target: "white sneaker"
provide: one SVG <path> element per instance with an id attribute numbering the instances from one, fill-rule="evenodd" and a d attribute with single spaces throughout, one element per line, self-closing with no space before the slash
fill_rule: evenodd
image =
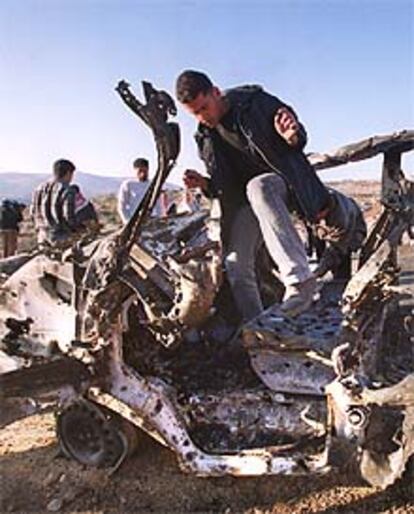
<path id="1" fill-rule="evenodd" d="M 290 316 L 295 317 L 309 309 L 313 302 L 315 293 L 318 291 L 316 278 L 312 277 L 305 281 L 288 286 L 285 293 L 284 300 L 281 306 L 281 311 Z"/>

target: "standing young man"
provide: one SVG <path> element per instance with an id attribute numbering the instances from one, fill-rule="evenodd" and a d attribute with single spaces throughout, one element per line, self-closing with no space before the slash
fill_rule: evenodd
<path id="1" fill-rule="evenodd" d="M 20 224 L 23 220 L 23 212 L 26 206 L 22 203 L 9 199 L 3 199 L 0 203 L 0 232 L 2 247 L 3 258 L 14 256 L 17 252 L 17 248 L 19 229 Z"/>
<path id="2" fill-rule="evenodd" d="M 52 179 L 40 184 L 36 189 L 33 195 L 31 211 L 38 237 L 38 243 L 48 243 L 54 246 L 66 246 L 89 231 L 98 231 L 98 221 L 96 212 L 92 204 L 83 195 L 78 185 L 72 183 L 76 168 L 72 162 L 66 159 L 60 159 L 53 163 L 53 175 Z"/>
<path id="3" fill-rule="evenodd" d="M 255 274 L 255 258 L 258 247 L 263 239 L 272 258 L 277 265 L 286 289 L 282 310 L 293 317 L 310 308 L 316 288 L 316 279 L 309 268 L 304 246 L 293 224 L 290 213 L 295 210 L 309 225 L 326 227 L 325 238 L 331 243 L 318 271 L 319 276 L 335 266 L 348 253 L 359 248 L 366 234 L 366 227 L 359 209 L 354 201 L 324 186 L 303 153 L 307 138 L 305 129 L 292 109 L 277 98 L 267 93 L 259 86 L 244 86 L 222 92 L 203 72 L 189 70 L 181 73 L 176 82 L 176 98 L 199 122 L 196 138 L 200 156 L 206 165 L 210 179 L 192 171 L 187 171 L 183 180 L 188 187 L 200 187 L 207 196 L 220 198 L 223 213 L 222 230 L 226 269 L 237 307 L 245 321 L 257 316 L 263 309 Z"/>
<path id="4" fill-rule="evenodd" d="M 128 179 L 121 184 L 118 195 L 118 212 L 123 223 L 126 224 L 132 216 L 145 194 L 150 184 L 149 177 L 149 163 L 147 159 L 143 158 L 136 158 L 133 163 L 133 169 L 136 178 Z M 153 210 L 152 215 L 157 217 L 165 215 L 166 210 L 166 196 L 163 191 Z"/>

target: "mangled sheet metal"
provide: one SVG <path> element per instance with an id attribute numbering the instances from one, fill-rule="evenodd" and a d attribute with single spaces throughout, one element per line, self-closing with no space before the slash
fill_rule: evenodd
<path id="1" fill-rule="evenodd" d="M 73 266 L 69 263 L 60 264 L 41 255 L 33 257 L 24 267 L 16 271 L 0 289 L 0 336 L 6 347 L 14 347 L 17 353 L 42 356 L 49 356 L 58 348 L 62 351 L 67 351 L 75 337 L 75 328 L 74 321 L 76 314 L 72 299 L 73 285 Z"/>
<path id="2" fill-rule="evenodd" d="M 299 394 L 324 395 L 324 388 L 335 376 L 330 356 L 337 343 L 337 339 L 343 318 L 340 306 L 341 294 L 344 287 L 344 282 L 329 282 L 323 287 L 318 300 L 309 311 L 294 319 L 290 318 L 282 313 L 277 305 L 271 308 L 244 327 L 242 335 L 244 345 L 248 349 L 253 368 L 267 386 L 276 391 L 293 392 Z"/>

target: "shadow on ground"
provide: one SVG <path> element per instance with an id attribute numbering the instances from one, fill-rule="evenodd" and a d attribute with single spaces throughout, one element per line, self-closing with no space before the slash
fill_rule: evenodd
<path id="1" fill-rule="evenodd" d="M 3 455 L 0 460 L 1 472 L 1 500 L 0 511 L 5 512 L 36 512 L 54 508 L 60 511 L 81 512 L 152 512 L 161 513 L 178 512 L 183 513 L 204 512 L 250 512 L 256 514 L 262 512 L 283 513 L 316 512 L 320 514 L 378 512 L 404 507 L 404 513 L 412 500 L 412 488 L 404 482 L 384 492 L 364 487 L 351 476 L 335 473 L 321 477 L 199 478 L 183 474 L 179 469 L 174 455 L 150 439 L 145 438 L 137 455 L 124 464 L 120 470 L 110 477 L 107 471 L 84 468 L 76 463 L 57 456 L 57 447 L 55 443 L 21 452 Z"/>

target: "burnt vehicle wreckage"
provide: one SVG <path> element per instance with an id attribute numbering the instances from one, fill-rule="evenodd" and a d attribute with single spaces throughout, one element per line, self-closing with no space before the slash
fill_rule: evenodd
<path id="1" fill-rule="evenodd" d="M 403 238 L 413 238 L 414 186 L 401 172 L 401 154 L 414 148 L 414 131 L 406 131 L 349 145 L 330 155 L 311 155 L 311 159 L 317 170 L 383 154 L 382 213 L 371 230 L 350 280 L 324 281 L 320 298 L 309 311 L 292 320 L 279 312 L 275 275 L 260 273 L 268 309 L 227 341 L 216 339 L 217 328 L 231 312 L 224 286 L 220 250 L 219 217 L 210 210 L 152 220 L 149 215 L 180 152 L 179 126 L 168 119 L 177 112 L 170 96 L 143 82 L 146 103 L 141 103 L 132 93 L 128 84 L 121 81 L 116 89 L 124 102 L 152 131 L 158 151 L 158 168 L 154 180 L 129 223 L 117 232 L 87 244 L 81 242 L 65 250 L 46 249 L 10 270 L 10 261 L 1 268 L 9 274 L 0 291 L 0 331 L 3 371 L 0 377 L 1 426 L 47 409 L 56 411 L 58 441 L 65 454 L 86 465 L 106 466 L 113 472 L 138 445 L 142 430 L 176 453 L 181 469 L 201 476 L 327 473 L 330 469 L 355 463 L 368 483 L 386 488 L 402 475 L 414 450 L 414 378 L 412 353 L 413 333 L 412 298 L 401 283 L 400 250 Z"/>

